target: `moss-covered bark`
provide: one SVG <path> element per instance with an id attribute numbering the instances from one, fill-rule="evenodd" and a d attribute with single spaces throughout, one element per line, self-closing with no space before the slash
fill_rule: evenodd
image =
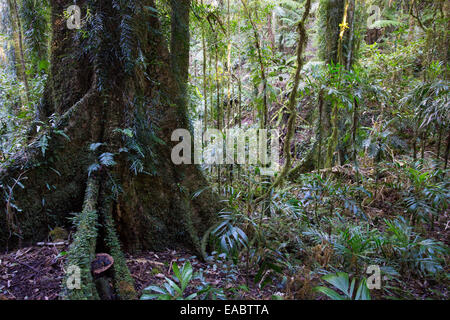
<path id="1" fill-rule="evenodd" d="M 327 63 L 331 63 L 338 64 L 338 44 L 340 29 L 340 25 L 342 22 L 342 18 L 344 14 L 345 0 L 321 0 L 319 10 L 319 24 L 322 32 L 319 33 L 320 37 L 320 54 L 323 60 Z"/>
<path id="2" fill-rule="evenodd" d="M 80 31 L 67 29 L 63 11 L 74 2 L 67 0 L 52 0 L 52 41 L 51 72 L 40 111 L 40 119 L 49 126 L 30 136 L 30 146 L 15 156 L 10 164 L 1 168 L 0 177 L 3 188 L 7 190 L 21 173 L 26 179 L 21 180 L 24 188 L 16 187 L 12 191 L 10 208 L 14 208 L 14 227 L 7 222 L 4 215 L 0 215 L 0 249 L 17 245 L 19 237 L 25 242 L 39 241 L 46 237 L 49 227 L 68 225 L 70 213 L 81 212 L 81 221 L 86 213 L 86 201 L 91 202 L 88 191 L 93 179 L 99 184 L 95 210 L 99 225 L 95 251 L 106 250 L 115 258 L 115 289 L 121 298 L 133 297 L 130 278 L 121 250 L 136 251 L 180 246 L 199 250 L 200 238 L 213 222 L 219 209 L 216 196 L 207 190 L 193 201 L 192 194 L 206 186 L 206 180 L 196 166 L 175 166 L 171 160 L 171 133 L 178 128 L 185 128 L 187 116 L 185 110 L 176 107 L 181 90 L 171 70 L 168 46 L 161 33 L 158 19 L 154 14 L 152 0 L 133 1 L 79 1 L 84 16 L 88 8 L 92 15 Z M 105 164 L 98 158 L 110 153 L 115 163 Z M 83 228 L 78 228 L 75 240 L 85 237 Z M 88 184 L 88 169 L 97 162 Z M 90 150 L 91 144 L 98 144 L 95 152 Z M 79 250 L 72 248 L 70 258 Z"/>
<path id="3" fill-rule="evenodd" d="M 74 266 L 80 268 L 80 288 L 71 290 L 67 288 L 67 278 L 63 282 L 63 297 L 70 299 L 80 300 L 87 299 L 96 299 L 98 296 L 91 272 L 91 263 L 95 256 L 99 223 L 97 206 L 98 208 L 99 181 L 91 177 L 88 181 L 86 191 L 86 198 L 82 212 L 74 217 L 77 228 L 77 232 L 71 245 L 70 251 L 68 256 L 67 267 Z"/>

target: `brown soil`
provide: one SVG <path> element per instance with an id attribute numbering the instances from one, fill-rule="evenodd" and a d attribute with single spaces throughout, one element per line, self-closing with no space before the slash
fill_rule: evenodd
<path id="1" fill-rule="evenodd" d="M 64 277 L 65 253 L 69 248 L 66 246 L 47 246 L 43 247 L 28 247 L 10 253 L 0 254 L 0 300 L 60 300 L 61 284 Z M 192 265 L 195 273 L 202 269 L 206 281 L 213 286 L 225 289 L 236 288 L 247 283 L 247 278 L 242 271 L 238 272 L 235 280 L 229 278 L 229 274 L 223 271 L 219 264 L 216 268 L 201 261 L 187 252 L 180 252 L 173 250 L 168 250 L 164 252 L 147 252 L 137 256 L 126 255 L 127 264 L 135 281 L 135 288 L 139 296 L 145 288 L 151 285 L 161 286 L 165 281 L 165 277 L 173 277 L 173 263 L 181 267 L 188 259 Z M 244 299 L 270 299 L 275 290 L 269 286 L 261 290 L 254 283 L 253 275 L 248 277 L 249 290 L 237 290 L 233 293 L 235 298 Z M 194 292 L 195 288 L 200 285 L 200 281 L 194 280 L 187 291 L 187 295 Z"/>

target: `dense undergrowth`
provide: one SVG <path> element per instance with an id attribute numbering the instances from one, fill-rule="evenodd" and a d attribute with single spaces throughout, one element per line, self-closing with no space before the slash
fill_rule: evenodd
<path id="1" fill-rule="evenodd" d="M 271 190 L 269 197 L 261 204 L 259 200 L 271 183 L 259 175 L 259 166 L 222 166 L 222 172 L 214 166 L 204 166 L 215 189 L 224 196 L 226 207 L 219 215 L 222 220 L 212 231 L 209 241 L 211 248 L 222 253 L 253 281 L 261 287 L 270 284 L 279 289 L 273 298 L 288 299 L 314 299 L 327 297 L 336 299 L 448 299 L 449 226 L 448 221 L 449 185 L 446 153 L 449 119 L 448 62 L 442 59 L 443 52 L 436 47 L 442 39 L 438 20 L 429 23 L 434 25 L 434 40 L 430 28 L 425 31 L 410 26 L 407 12 L 398 13 L 393 6 L 385 7 L 382 34 L 373 45 L 361 40 L 357 62 L 350 71 L 338 64 L 323 64 L 316 54 L 317 36 L 321 32 L 314 23 L 309 27 L 310 38 L 307 54 L 310 58 L 303 69 L 297 109 L 300 115 L 291 152 L 301 162 L 318 142 L 322 144 L 321 155 L 316 160 L 320 167 L 287 180 L 282 186 Z M 221 42 L 225 59 L 227 41 L 231 41 L 233 49 L 227 48 L 234 58 L 233 75 L 245 83 L 232 83 L 234 91 L 224 98 L 224 108 L 231 108 L 231 116 L 225 116 L 225 127 L 257 128 L 262 105 L 260 88 L 252 91 L 252 86 L 260 86 L 257 52 L 238 49 L 252 44 L 251 22 L 240 20 L 236 7 L 232 7 L 234 20 L 229 28 L 235 32 L 231 39 L 225 33 Z M 269 127 L 287 131 L 285 106 L 292 81 L 286 81 L 294 72 L 295 24 L 302 15 L 295 12 L 296 4 L 282 2 L 274 5 L 264 3 L 259 14 L 267 18 L 273 8 L 282 17 L 284 32 L 276 49 L 270 41 L 270 32 L 259 24 L 261 35 L 268 31 L 263 54 L 267 74 L 268 98 L 272 106 Z M 318 105 L 321 99 L 338 107 L 336 162 L 333 167 L 321 169 L 321 157 L 325 157 L 330 141 L 316 134 L 321 127 Z M 193 101 L 212 103 L 212 125 L 217 125 L 221 110 L 213 108 L 218 101 L 204 96 L 201 85 L 206 81 L 211 92 L 223 90 L 224 94 L 231 91 L 218 87 L 227 85 L 227 63 L 219 60 L 221 69 L 211 70 L 207 80 L 192 76 Z M 204 119 L 202 106 L 193 108 L 193 118 Z M 226 102 L 230 95 L 233 102 L 242 102 L 242 110 Z M 202 34 L 198 31 L 194 43 L 200 49 Z M 218 73 L 222 76 L 220 84 L 212 82 Z M 379 271 L 378 286 L 373 276 L 374 270 Z M 200 67 L 196 64 L 191 66 L 193 73 Z M 265 19 L 256 14 L 259 23 Z M 217 48 L 206 46 L 213 53 Z"/>
<path id="2" fill-rule="evenodd" d="M 321 31 L 318 23 L 320 11 L 315 7 L 308 29 L 309 39 L 296 108 L 298 116 L 291 152 L 297 164 L 308 158 L 312 149 L 316 153 L 312 169 L 290 176 L 275 188 L 271 188 L 272 181 L 262 177 L 258 166 L 242 165 L 203 166 L 204 171 L 215 191 L 222 196 L 225 209 L 218 213 L 220 220 L 205 237 L 203 243 L 212 267 L 222 268 L 228 273 L 230 286 L 219 288 L 204 281 L 201 271 L 196 273 L 189 263 L 173 267 L 174 275 L 163 287 L 149 286 L 142 299 L 231 299 L 239 297 L 239 291 L 249 288 L 232 286 L 238 273 L 262 287 L 270 285 L 277 289 L 272 298 L 279 299 L 449 299 L 449 209 L 450 187 L 448 162 L 449 144 L 449 67 L 444 43 L 448 43 L 448 15 L 443 15 L 432 4 L 421 7 L 425 19 L 412 24 L 407 11 L 397 12 L 394 7 L 403 8 L 403 1 L 394 1 L 395 5 L 385 7 L 380 38 L 370 45 L 361 34 L 354 65 L 350 69 L 339 63 L 324 63 L 317 53 Z M 304 1 L 256 1 L 254 16 L 238 0 L 229 8 L 194 2 L 192 9 L 192 50 L 190 88 L 191 118 L 194 125 L 198 121 L 220 128 L 258 128 L 265 117 L 267 127 L 278 128 L 283 132 L 282 143 L 286 143 L 286 107 L 292 84 L 290 79 L 295 70 L 296 24 L 301 17 Z M 29 99 L 26 103 L 24 84 L 7 65 L 0 66 L 0 161 L 4 163 L 27 144 L 26 133 L 36 114 L 46 78 L 45 69 L 35 72 L 29 63 Z M 320 135 L 324 123 L 319 110 L 321 102 L 335 108 L 332 117 L 333 134 L 328 137 Z M 271 34 L 272 26 L 265 26 L 275 11 L 279 20 L 278 36 Z M 165 29 L 170 21 L 166 3 L 158 3 Z M 202 283 L 192 294 L 184 294 L 194 278 Z M 260 35 L 261 48 L 255 47 L 254 28 Z M 378 289 L 373 288 L 376 271 L 380 271 Z M 47 141 L 38 141 L 45 154 Z M 4 197 L 11 197 L 11 190 L 5 190 Z M 268 114 L 262 115 L 268 103 Z M 371 1 L 379 5 L 387 1 Z M 259 72 L 262 64 L 266 73 Z M 325 164 L 333 159 L 331 167 Z"/>

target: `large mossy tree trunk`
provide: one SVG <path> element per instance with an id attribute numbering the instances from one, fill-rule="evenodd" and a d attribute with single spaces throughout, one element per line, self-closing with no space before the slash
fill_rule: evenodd
<path id="1" fill-rule="evenodd" d="M 88 253 L 89 257 L 80 257 L 86 267 L 96 251 L 117 251 L 118 239 L 125 251 L 133 252 L 148 249 L 156 250 L 176 246 L 199 249 L 200 237 L 213 224 L 219 203 L 212 192 L 206 190 L 193 200 L 192 194 L 206 187 L 207 183 L 200 170 L 194 165 L 175 166 L 171 160 L 171 133 L 178 128 L 186 128 L 186 109 L 179 105 L 183 88 L 177 81 L 171 66 L 168 46 L 161 31 L 153 0 L 130 1 L 86 0 L 77 2 L 85 15 L 89 8 L 90 13 L 82 30 L 68 30 L 63 12 L 74 2 L 67 0 L 52 0 L 52 18 L 51 70 L 40 112 L 39 132 L 29 137 L 30 145 L 12 159 L 9 164 L 1 169 L 0 177 L 5 196 L 2 205 L 6 212 L 0 216 L 0 249 L 17 245 L 19 239 L 25 243 L 43 240 L 51 227 L 68 225 L 68 219 L 74 215 L 79 229 L 73 242 Z"/>

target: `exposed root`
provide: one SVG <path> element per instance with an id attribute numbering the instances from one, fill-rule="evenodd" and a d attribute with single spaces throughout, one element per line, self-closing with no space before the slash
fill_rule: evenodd
<path id="1" fill-rule="evenodd" d="M 100 187 L 100 183 L 94 178 L 89 178 L 87 185 L 85 202 L 82 213 L 76 219 L 77 229 L 74 240 L 69 250 L 67 267 L 74 266 L 80 268 L 81 274 L 81 285 L 80 289 L 69 289 L 67 282 L 68 278 L 65 279 L 63 285 L 63 298 L 72 300 L 99 299 L 101 295 L 96 285 L 96 281 L 100 283 L 102 279 L 106 284 L 106 280 L 102 278 L 95 281 L 91 272 L 91 264 L 95 256 L 99 241 L 103 241 L 106 248 L 114 260 L 113 271 L 113 286 L 119 299 L 126 300 L 136 299 L 136 293 L 134 287 L 134 282 L 127 266 L 125 258 L 120 247 L 120 243 L 116 232 L 112 215 L 112 199 L 107 196 L 107 188 Z M 99 239 L 99 228 L 104 228 L 104 239 Z M 100 218 L 103 224 L 100 225 Z"/>
<path id="2" fill-rule="evenodd" d="M 289 172 L 291 165 L 292 158 L 291 151 L 291 144 L 295 128 L 295 122 L 297 118 L 296 103 L 297 105 L 297 93 L 300 82 L 302 68 L 304 64 L 303 55 L 308 39 L 305 27 L 305 23 L 310 12 L 311 6 L 311 1 L 307 0 L 305 6 L 305 10 L 302 18 L 298 25 L 299 40 L 297 48 L 297 68 L 294 80 L 294 85 L 290 95 L 288 108 L 290 113 L 287 126 L 288 130 L 284 147 L 285 166 L 273 184 L 265 194 L 256 200 L 257 203 L 269 197 L 272 190 L 281 185 L 283 181 Z"/>
<path id="3" fill-rule="evenodd" d="M 97 89 L 97 78 L 95 74 L 94 75 L 94 79 L 93 79 L 91 87 L 83 97 L 63 114 L 61 118 L 60 125 L 64 125 L 65 122 L 72 118 L 75 113 L 83 106 L 87 105 L 91 98 L 98 94 Z"/>
<path id="4" fill-rule="evenodd" d="M 66 277 L 63 282 L 63 290 L 62 295 L 64 299 L 76 300 L 99 299 L 98 295 L 91 272 L 91 263 L 94 258 L 95 254 L 98 231 L 97 229 L 98 223 L 98 216 L 97 207 L 99 188 L 99 182 L 94 178 L 89 178 L 87 184 L 84 207 L 82 211 L 79 215 L 75 217 L 75 223 L 77 226 L 77 231 L 75 235 L 73 243 L 71 245 L 68 255 L 67 267 L 74 266 L 80 268 L 81 284 L 80 289 L 72 289 L 68 288 L 69 279 Z"/>
<path id="5" fill-rule="evenodd" d="M 110 254 L 114 260 L 113 270 L 114 272 L 114 286 L 120 300 L 131 300 L 137 298 L 134 286 L 134 281 L 126 264 L 126 260 L 121 249 L 119 239 L 116 232 L 113 218 L 111 213 L 112 211 L 112 200 L 104 197 L 103 204 L 100 210 L 103 221 L 103 225 L 105 229 L 105 243 Z M 106 194 L 103 189 L 103 194 Z"/>

